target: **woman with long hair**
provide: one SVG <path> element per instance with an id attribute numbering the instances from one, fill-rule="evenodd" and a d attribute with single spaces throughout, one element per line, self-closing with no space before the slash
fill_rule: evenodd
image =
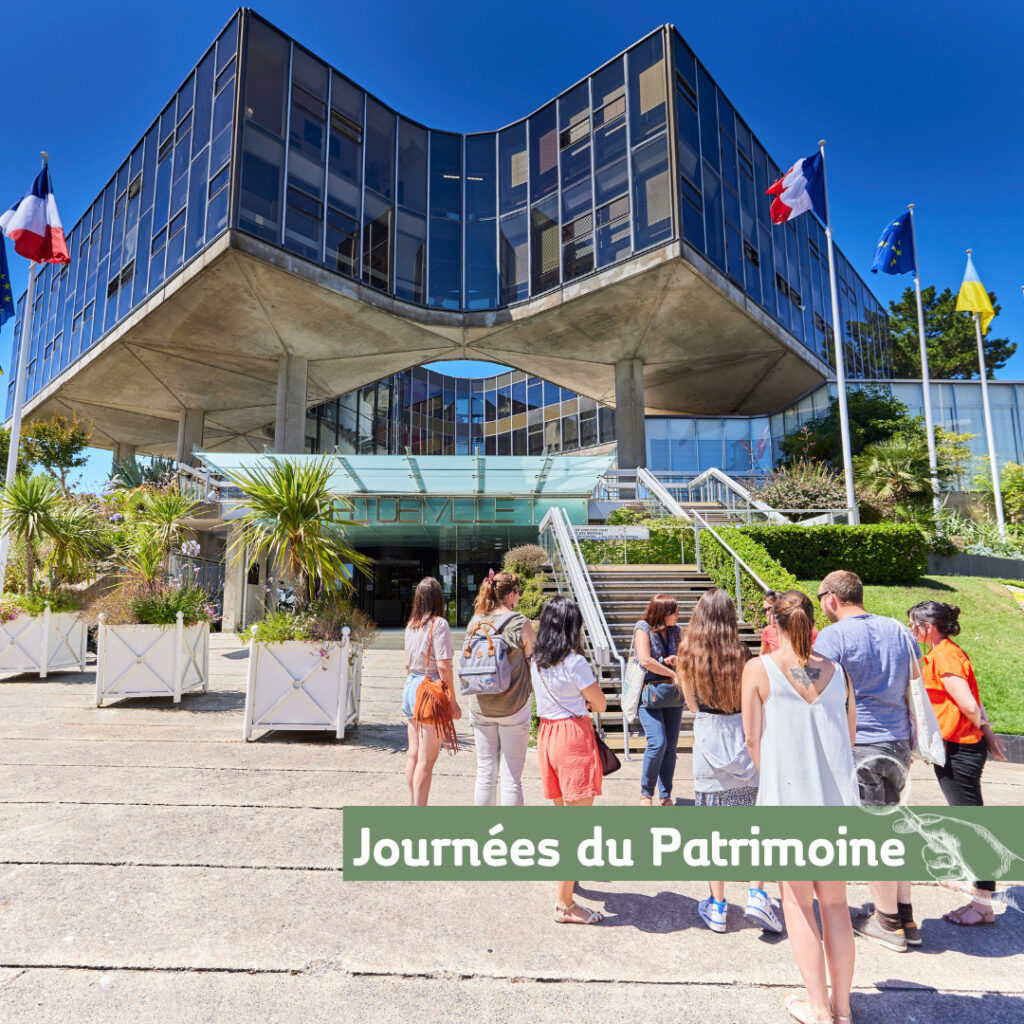
<path id="1" fill-rule="evenodd" d="M 576 602 L 564 597 L 556 597 L 546 604 L 541 614 L 531 666 L 531 675 L 539 720 L 537 748 L 544 797 L 558 806 L 591 806 L 602 790 L 602 772 L 594 729 L 588 711 L 603 712 L 607 706 L 606 698 L 589 664 L 579 652 L 582 626 L 582 615 Z M 595 924 L 603 920 L 603 914 L 577 905 L 573 897 L 575 881 L 557 882 L 555 920 L 560 923 Z"/>
<path id="2" fill-rule="evenodd" d="M 455 694 L 452 669 L 453 649 L 442 586 L 436 578 L 426 577 L 416 586 L 411 613 L 405 631 L 405 667 L 407 677 L 403 692 L 402 708 L 408 724 L 408 748 L 406 774 L 411 806 L 427 805 L 434 766 L 442 744 L 454 752 L 457 747 L 453 723 L 462 717 Z"/>
<path id="3" fill-rule="evenodd" d="M 923 678 L 945 742 L 946 764 L 933 766 L 942 792 L 950 806 L 982 806 L 981 775 L 988 756 L 1006 761 L 1005 748 L 989 724 L 970 659 L 952 638 L 960 633 L 959 607 L 934 601 L 923 601 L 909 609 L 909 624 L 915 639 L 930 648 L 922 660 Z M 996 883 L 989 880 L 975 880 L 968 890 L 970 903 L 943 915 L 945 921 L 964 926 L 995 924 L 992 901 Z M 967 883 L 950 883 L 947 887 L 958 889 Z"/>
<path id="4" fill-rule="evenodd" d="M 522 774 L 530 738 L 532 688 L 529 663 L 535 640 L 532 624 L 516 609 L 522 589 L 519 577 L 514 573 L 492 571 L 483 581 L 474 604 L 475 614 L 468 624 L 463 658 L 468 654 L 471 638 L 479 631 L 491 636 L 498 634 L 507 646 L 511 680 L 508 690 L 495 694 L 475 694 L 469 698 L 470 721 L 474 731 L 477 759 L 477 773 L 474 802 L 476 806 L 494 806 L 500 773 L 501 804 L 506 807 L 523 805 Z"/>
<path id="5" fill-rule="evenodd" d="M 742 717 L 747 746 L 759 774 L 758 806 L 837 806 L 860 805 L 852 745 L 856 734 L 856 708 L 844 671 L 836 664 L 812 651 L 813 606 L 805 593 L 789 590 L 778 597 L 772 610 L 779 646 L 773 653 L 748 661 L 742 677 Z M 783 999 L 786 1010 L 801 1024 L 851 1024 L 849 999 L 855 958 L 854 935 L 847 902 L 845 880 L 781 882 L 782 900 L 791 945 L 806 990 L 802 997 L 792 992 Z M 817 899 L 822 929 L 820 934 L 813 909 Z"/>
<path id="6" fill-rule="evenodd" d="M 673 804 L 672 793 L 683 702 L 674 686 L 665 686 L 668 682 L 675 683 L 676 656 L 681 633 L 677 600 L 669 594 L 657 594 L 650 599 L 643 618 L 635 623 L 633 635 L 634 658 L 646 671 L 639 713 L 646 740 L 641 773 L 641 805 L 649 806 L 653 804 L 654 791 L 657 786 L 662 807 Z"/>
<path id="7" fill-rule="evenodd" d="M 688 708 L 695 716 L 692 760 L 696 806 L 752 806 L 757 800 L 758 772 L 745 745 L 741 713 L 742 673 L 751 653 L 740 639 L 735 605 L 727 592 L 717 588 L 706 591 L 697 602 L 679 647 L 676 667 L 677 679 Z M 783 930 L 762 882 L 751 882 L 745 914 L 765 930 L 778 933 Z M 698 907 L 699 916 L 713 932 L 726 932 L 727 912 L 724 881 L 710 881 L 710 894 Z"/>

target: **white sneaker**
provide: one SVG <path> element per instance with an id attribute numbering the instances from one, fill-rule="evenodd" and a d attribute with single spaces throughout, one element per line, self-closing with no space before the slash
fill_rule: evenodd
<path id="1" fill-rule="evenodd" d="M 700 902 L 698 908 L 699 915 L 709 929 L 722 934 L 726 931 L 727 911 L 727 901 L 719 903 L 709 896 Z"/>
<path id="2" fill-rule="evenodd" d="M 763 930 L 778 933 L 782 933 L 783 927 L 776 914 L 773 906 L 773 902 L 762 890 L 751 890 L 746 907 L 744 916 L 752 920 L 760 926 Z"/>

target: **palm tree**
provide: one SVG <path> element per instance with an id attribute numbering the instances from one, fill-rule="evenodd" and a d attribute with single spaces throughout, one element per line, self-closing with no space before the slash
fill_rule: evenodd
<path id="1" fill-rule="evenodd" d="M 294 582 L 298 607 L 306 607 L 315 595 L 317 580 L 328 595 L 352 587 L 344 566 L 348 563 L 365 573 L 370 560 L 353 549 L 345 539 L 345 529 L 357 525 L 340 514 L 351 509 L 351 504 L 331 489 L 332 461 L 328 456 L 301 462 L 270 456 L 267 461 L 228 477 L 244 494 L 231 551 L 232 560 L 236 563 L 244 558 L 249 566 L 266 552 L 274 556 L 276 568 Z"/>
<path id="2" fill-rule="evenodd" d="M 891 498 L 898 502 L 904 502 L 911 498 L 930 498 L 933 493 L 925 438 L 896 435 L 887 439 L 874 442 L 866 446 L 853 460 L 853 467 L 858 485 L 884 498 Z"/>
<path id="3" fill-rule="evenodd" d="M 32 591 L 35 565 L 35 544 L 42 539 L 52 538 L 59 529 L 57 522 L 58 510 L 61 503 L 61 491 L 52 478 L 38 474 L 30 476 L 21 474 L 0 490 L 0 506 L 3 512 L 1 532 L 5 535 L 17 536 L 24 541 L 26 566 L 26 590 Z"/>
<path id="4" fill-rule="evenodd" d="M 46 567 L 52 571 L 57 582 L 68 582 L 83 579 L 88 575 L 97 558 L 101 556 L 108 544 L 107 529 L 92 507 L 80 501 L 64 500 L 59 503 L 53 513 L 49 536 L 51 545 L 46 557 Z"/>

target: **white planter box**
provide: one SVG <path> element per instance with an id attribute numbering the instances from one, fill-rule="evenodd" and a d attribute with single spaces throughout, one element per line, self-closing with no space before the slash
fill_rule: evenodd
<path id="1" fill-rule="evenodd" d="M 14 620 L 0 624 L 0 673 L 38 672 L 41 678 L 46 678 L 48 671 L 74 668 L 84 672 L 86 659 L 86 627 L 77 612 L 51 612 L 48 605 L 41 615 L 20 614 Z"/>
<path id="2" fill-rule="evenodd" d="M 208 690 L 209 674 L 209 625 L 206 621 L 185 627 L 179 611 L 176 625 L 106 625 L 101 614 L 99 626 L 97 664 L 96 705 L 101 707 L 104 700 L 137 697 L 167 696 L 179 703 L 183 692 L 199 688 L 204 692 Z"/>
<path id="3" fill-rule="evenodd" d="M 347 627 L 340 643 L 293 641 L 281 643 L 256 643 L 256 626 L 251 631 L 243 739 L 249 740 L 256 729 L 333 731 L 339 739 L 344 738 L 346 728 L 358 723 L 361 686 L 362 648 L 351 644 Z M 323 649 L 328 652 L 322 657 L 317 649 Z"/>

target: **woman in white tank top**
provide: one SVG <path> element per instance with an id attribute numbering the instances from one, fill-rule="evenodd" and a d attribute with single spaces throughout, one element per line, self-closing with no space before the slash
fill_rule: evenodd
<path id="1" fill-rule="evenodd" d="M 790 590 L 779 597 L 772 612 L 780 646 L 774 653 L 749 661 L 744 670 L 742 701 L 743 725 L 747 747 L 760 772 L 759 806 L 840 806 L 860 803 L 852 747 L 856 731 L 856 710 L 845 674 L 837 664 L 812 652 L 813 606 L 806 594 Z M 847 902 L 845 881 L 780 882 L 786 923 L 797 964 L 806 990 L 804 995 L 788 994 L 783 1001 L 788 1013 L 803 1024 L 851 1023 L 849 998 L 854 966 L 854 937 Z M 825 940 L 824 945 L 813 913 L 817 898 Z M 825 963 L 832 987 L 830 996 Z"/>

